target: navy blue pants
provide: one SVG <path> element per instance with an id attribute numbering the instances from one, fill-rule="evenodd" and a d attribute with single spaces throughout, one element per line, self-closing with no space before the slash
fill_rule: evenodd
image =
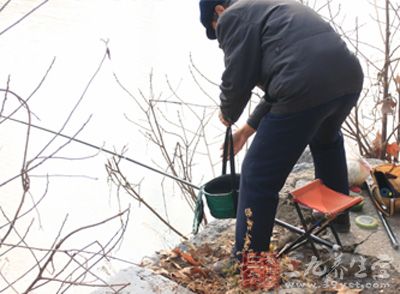
<path id="1" fill-rule="evenodd" d="M 340 97 L 322 105 L 304 111 L 291 114 L 278 114 L 268 113 L 261 121 L 253 141 L 242 164 L 240 189 L 237 217 L 235 253 L 240 253 L 243 249 L 245 236 L 247 231 L 245 209 L 250 208 L 252 212 L 253 227 L 250 233 L 251 237 L 250 249 L 256 252 L 269 251 L 270 240 L 279 199 L 279 193 L 293 167 L 308 144 L 313 157 L 315 170 L 315 177 L 321 179 L 328 187 L 345 194 L 349 193 L 345 152 L 341 126 L 359 97 L 359 93 Z"/>

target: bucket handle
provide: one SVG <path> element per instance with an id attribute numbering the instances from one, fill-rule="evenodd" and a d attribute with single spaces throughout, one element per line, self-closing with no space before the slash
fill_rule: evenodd
<path id="1" fill-rule="evenodd" d="M 237 207 L 238 199 L 236 183 L 235 163 L 234 158 L 234 153 L 233 138 L 231 126 L 228 126 L 226 130 L 224 145 L 223 152 L 222 171 L 222 175 L 225 175 L 227 171 L 228 151 L 228 147 L 229 149 L 229 160 L 230 164 L 231 180 L 232 194 L 234 198 L 234 205 L 235 211 L 237 211 Z"/>
<path id="2" fill-rule="evenodd" d="M 222 173 L 224 175 L 226 174 L 228 154 L 228 147 L 229 149 L 229 156 L 231 176 L 231 185 L 233 189 L 232 194 L 234 198 L 234 204 L 235 212 L 237 209 L 237 201 L 238 196 L 236 191 L 235 182 L 236 184 L 235 171 L 234 155 L 233 146 L 233 137 L 231 127 L 227 127 L 224 144 L 223 150 Z M 196 200 L 195 208 L 194 213 L 194 218 L 192 230 L 192 234 L 197 234 L 201 223 L 203 219 L 204 215 L 204 206 L 202 198 L 203 196 L 203 188 L 200 188 Z"/>
<path id="3" fill-rule="evenodd" d="M 231 127 L 230 125 L 228 128 L 227 126 L 226 132 L 223 150 L 222 172 L 222 176 L 226 174 L 228 157 L 228 147 L 229 149 L 229 153 L 230 169 L 232 176 L 233 174 L 232 180 L 234 180 L 235 170 L 234 154 L 233 143 L 233 137 Z"/>

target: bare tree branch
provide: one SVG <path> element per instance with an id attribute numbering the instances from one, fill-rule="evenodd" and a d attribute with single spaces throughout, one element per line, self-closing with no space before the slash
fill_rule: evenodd
<path id="1" fill-rule="evenodd" d="M 0 36 L 2 35 L 18 24 L 22 22 L 25 19 L 32 14 L 41 7 L 48 2 L 49 2 L 49 0 L 45 0 L 42 2 L 33 8 L 33 9 L 26 13 L 18 20 L 1 31 L 0 32 Z M 11 0 L 10 0 L 4 5 L 3 5 L 0 11 L 4 9 L 5 7 Z"/>

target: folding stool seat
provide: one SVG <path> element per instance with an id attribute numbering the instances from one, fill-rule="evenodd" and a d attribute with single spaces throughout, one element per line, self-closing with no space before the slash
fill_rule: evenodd
<path id="1" fill-rule="evenodd" d="M 320 179 L 317 179 L 299 188 L 294 190 L 289 193 L 299 216 L 304 232 L 294 241 L 286 246 L 279 252 L 278 256 L 285 254 L 309 242 L 316 257 L 319 258 L 319 254 L 311 237 L 319 234 L 329 227 L 336 241 L 336 246 L 332 247 L 339 250 L 342 246 L 339 236 L 331 223 L 338 215 L 344 212 L 362 201 L 362 197 L 351 197 L 333 190 L 324 185 Z M 323 216 L 317 220 L 313 224 L 307 225 L 300 206 L 308 207 L 318 212 Z"/>

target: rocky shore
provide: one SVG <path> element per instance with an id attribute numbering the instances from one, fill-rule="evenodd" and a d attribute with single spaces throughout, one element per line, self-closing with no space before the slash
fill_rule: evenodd
<path id="1" fill-rule="evenodd" d="M 281 293 L 313 293 L 325 291 L 332 293 L 398 293 L 400 286 L 400 253 L 392 247 L 382 223 L 379 222 L 378 228 L 371 230 L 359 228 L 353 220 L 359 215 L 370 215 L 378 219 L 375 209 L 364 190 L 360 194 L 365 197 L 365 203 L 361 211 L 351 212 L 351 232 L 339 235 L 344 246 L 342 252 L 334 252 L 318 246 L 322 256 L 321 261 L 316 261 L 310 248 L 304 247 L 290 253 L 280 260 L 281 266 L 281 284 L 274 291 Z M 234 220 L 214 220 L 197 235 L 188 241 L 180 244 L 175 248 L 169 251 L 158 252 L 152 258 L 143 260 L 142 266 L 126 268 L 110 278 L 109 284 L 127 282 L 131 285 L 118 293 L 130 294 L 183 293 L 267 293 L 260 291 L 249 291 L 240 287 L 240 276 L 236 273 L 228 273 L 222 277 L 219 273 L 213 272 L 213 265 L 218 261 L 229 258 L 231 248 L 234 241 Z M 303 185 L 314 178 L 313 166 L 310 155 L 306 153 L 293 170 L 280 194 L 280 204 L 278 210 L 277 218 L 292 224 L 299 224 L 299 220 L 292 204 L 287 198 L 288 192 L 295 188 Z M 297 236 L 281 227 L 275 226 L 274 232 L 273 243 L 276 248 L 280 248 Z M 395 233 L 400 232 L 400 216 L 390 217 L 389 221 Z M 111 289 L 96 289 L 93 294 L 116 293 Z M 369 160 L 370 165 L 375 166 L 379 161 Z"/>

